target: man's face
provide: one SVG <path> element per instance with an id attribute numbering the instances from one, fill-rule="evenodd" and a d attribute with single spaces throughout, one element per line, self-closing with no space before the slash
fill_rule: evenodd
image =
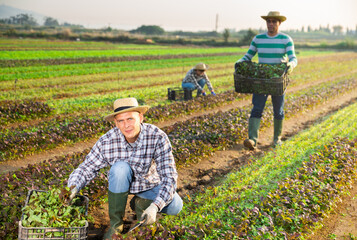
<path id="1" fill-rule="evenodd" d="M 268 18 L 266 21 L 268 30 L 268 34 L 271 36 L 277 35 L 278 31 L 280 25 L 280 21 L 276 19 L 272 18 Z"/>
<path id="2" fill-rule="evenodd" d="M 116 115 L 114 118 L 115 124 L 117 128 L 119 128 L 122 133 L 125 137 L 128 142 L 130 143 L 134 143 L 138 137 L 141 129 L 140 124 L 142 123 L 143 119 L 143 114 L 142 114 L 138 112 L 124 112 L 126 113 L 121 113 Z"/>
<path id="3" fill-rule="evenodd" d="M 204 70 L 195 70 L 196 74 L 199 76 L 203 76 L 204 74 Z"/>

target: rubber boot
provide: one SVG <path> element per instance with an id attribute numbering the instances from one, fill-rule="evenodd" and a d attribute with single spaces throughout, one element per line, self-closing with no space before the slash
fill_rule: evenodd
<path id="1" fill-rule="evenodd" d="M 110 223 L 110 227 L 106 233 L 105 232 L 104 238 L 105 240 L 109 239 L 111 240 L 113 235 L 114 234 L 118 234 L 122 232 L 123 230 L 123 218 L 125 214 L 125 210 L 128 196 L 128 192 L 120 193 L 114 193 L 110 191 L 108 191 L 108 203 L 109 211 Z"/>
<path id="2" fill-rule="evenodd" d="M 142 216 L 142 214 L 150 205 L 153 201 L 148 199 L 145 199 L 135 196 L 130 203 L 130 205 L 132 210 L 135 210 L 137 218 L 137 220 L 140 220 Z"/>
<path id="3" fill-rule="evenodd" d="M 274 119 L 274 132 L 273 145 L 274 147 L 282 145 L 281 137 L 283 125 L 283 120 Z"/>
<path id="4" fill-rule="evenodd" d="M 249 120 L 248 135 L 249 139 L 246 139 L 244 142 L 244 146 L 251 150 L 254 150 L 256 147 L 258 139 L 258 135 L 260 124 L 261 119 L 259 118 L 250 118 Z"/>

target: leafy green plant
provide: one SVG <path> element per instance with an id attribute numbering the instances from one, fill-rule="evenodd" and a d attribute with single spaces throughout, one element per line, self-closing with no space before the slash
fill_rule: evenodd
<path id="1" fill-rule="evenodd" d="M 70 202 L 68 201 L 70 193 L 70 189 L 67 187 L 62 189 L 57 188 L 53 188 L 46 192 L 37 191 L 33 191 L 26 206 L 21 210 L 23 211 L 22 224 L 25 227 L 80 227 L 85 226 L 86 220 L 86 203 L 80 197 L 76 197 Z"/>
<path id="2" fill-rule="evenodd" d="M 240 62 L 237 66 L 236 71 L 236 73 L 245 77 L 256 78 L 261 78 L 265 79 L 278 78 L 282 76 L 286 68 L 286 63 L 276 64 L 272 65 L 268 64 L 260 64 L 255 62 L 245 61 L 244 62 Z"/>

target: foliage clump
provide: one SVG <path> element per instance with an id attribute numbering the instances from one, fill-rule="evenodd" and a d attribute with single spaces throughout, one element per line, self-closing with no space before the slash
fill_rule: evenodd
<path id="1" fill-rule="evenodd" d="M 54 188 L 46 192 L 38 191 L 33 191 L 26 206 L 22 209 L 23 211 L 22 225 L 25 227 L 82 227 L 86 225 L 86 211 L 87 211 L 85 203 L 82 199 L 77 196 L 70 202 L 68 201 L 70 193 L 69 188 L 67 187 L 62 189 Z"/>
<path id="2" fill-rule="evenodd" d="M 21 102 L 4 101 L 0 103 L 0 119 L 6 119 L 7 122 L 13 120 L 15 120 L 23 118 L 31 118 L 45 116 L 51 113 L 53 109 L 52 108 L 48 106 L 48 104 L 40 102 L 28 100 L 25 100 Z"/>
<path id="3" fill-rule="evenodd" d="M 280 78 L 283 74 L 286 68 L 286 63 L 274 64 L 275 65 L 269 64 L 263 64 L 247 61 L 246 61 L 238 63 L 236 69 L 236 74 L 238 74 L 245 77 L 258 78 L 268 79 L 275 78 Z"/>

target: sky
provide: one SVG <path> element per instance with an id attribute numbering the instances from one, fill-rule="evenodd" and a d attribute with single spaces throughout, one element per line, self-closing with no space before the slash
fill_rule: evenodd
<path id="1" fill-rule="evenodd" d="M 157 25 L 168 31 L 215 31 L 217 21 L 218 31 L 222 31 L 227 28 L 238 30 L 251 28 L 253 29 L 266 28 L 265 22 L 260 16 L 267 15 L 269 11 L 278 11 L 288 19 L 280 26 L 280 30 L 298 29 L 310 27 L 314 29 L 321 27 L 340 25 L 346 28 L 355 30 L 357 25 L 357 0 L 243 0 L 180 0 L 176 1 L 164 0 L 0 0 L 0 4 L 2 4 L 26 10 L 30 10 L 56 19 L 61 23 L 66 22 L 82 25 L 86 27 L 101 28 L 110 27 L 125 30 L 132 30 L 144 25 Z"/>

